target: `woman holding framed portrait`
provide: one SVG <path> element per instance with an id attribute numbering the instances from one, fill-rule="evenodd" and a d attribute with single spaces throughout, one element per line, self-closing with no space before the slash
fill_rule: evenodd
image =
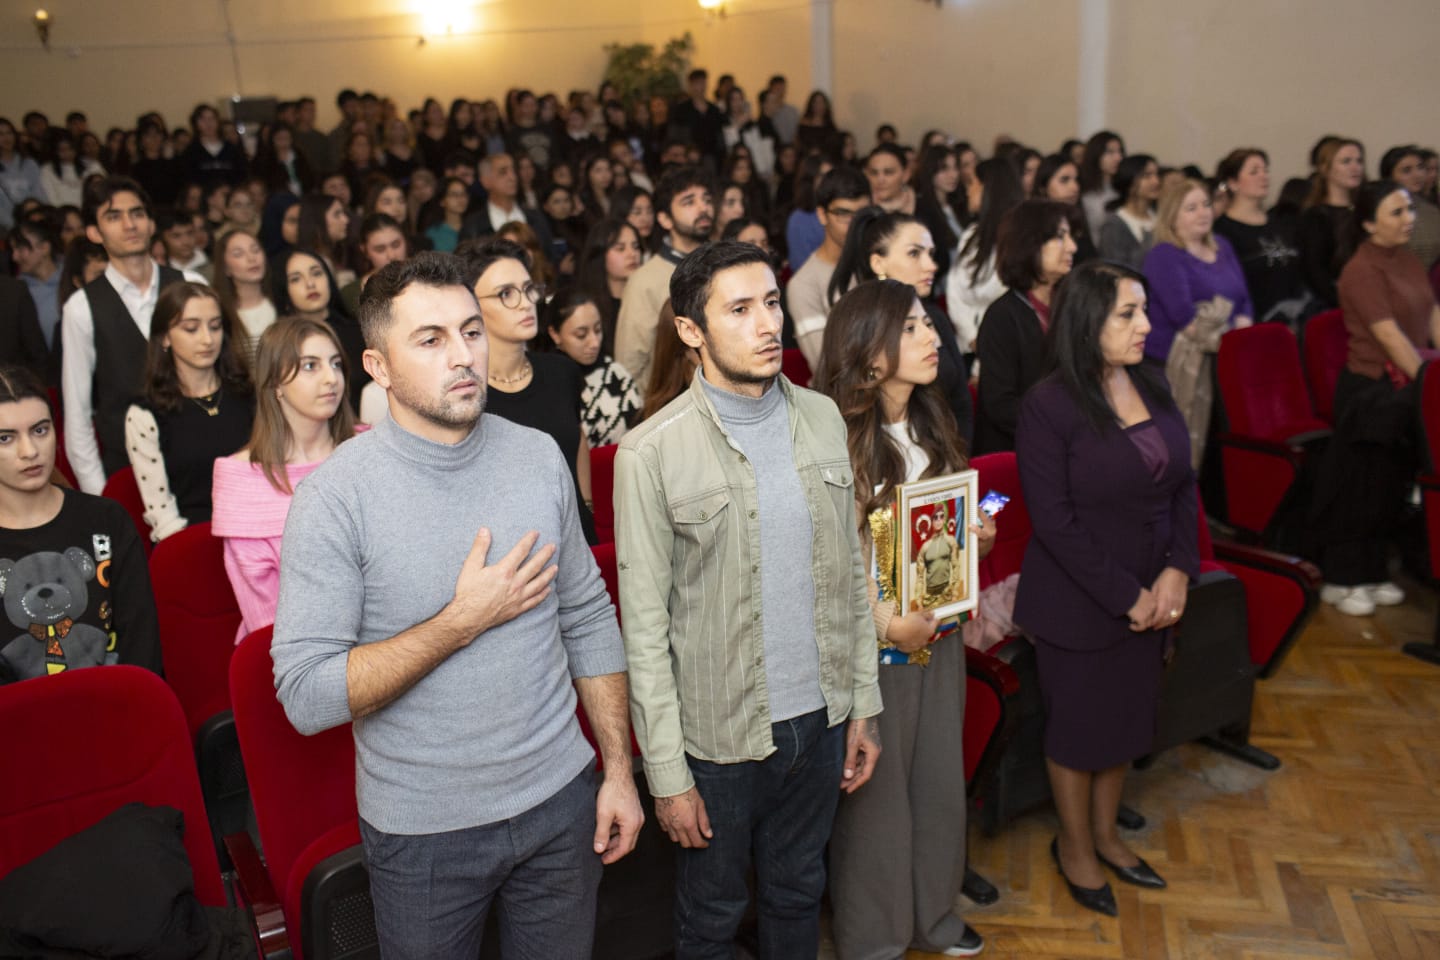
<path id="1" fill-rule="evenodd" d="M 830 844 L 834 939 L 839 960 L 897 957 L 910 948 L 969 957 L 983 949 L 983 939 L 953 911 L 966 869 L 966 811 L 964 767 L 956 752 L 965 710 L 965 651 L 950 611 L 960 593 L 975 592 L 974 566 L 994 543 L 995 525 L 987 516 L 978 525 L 973 472 L 967 473 L 966 451 L 947 401 L 936 385 L 941 340 L 913 286 L 896 280 L 862 281 L 837 301 L 829 316 L 815 387 L 835 400 L 846 422 L 864 555 L 872 556 L 871 592 L 885 711 L 879 718 L 885 750 L 866 789 L 842 797 Z"/>
<path id="2" fill-rule="evenodd" d="M 1118 911 L 1101 863 L 1129 883 L 1158 889 L 1166 883 L 1117 836 L 1116 819 L 1126 769 L 1131 761 L 1148 753 L 1154 740 L 1164 659 L 1173 628 L 1183 615 L 1189 580 L 1198 574 L 1198 507 L 1188 436 L 1183 419 L 1157 371 L 1142 363 L 1149 326 L 1144 278 L 1128 267 L 1093 261 L 1074 269 L 1058 288 L 1049 337 L 1057 369 L 1032 387 L 1023 400 L 1016 438 L 1017 465 L 1034 530 L 1022 566 L 1013 619 L 1035 640 L 1040 690 L 1046 707 L 1045 754 L 1061 830 L 1051 850 L 1073 897 L 1083 906 L 1114 917 Z"/>

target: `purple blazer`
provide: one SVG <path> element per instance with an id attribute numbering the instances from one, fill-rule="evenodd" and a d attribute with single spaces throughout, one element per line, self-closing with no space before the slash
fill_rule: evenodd
<path id="1" fill-rule="evenodd" d="M 1054 374 L 1035 385 L 1025 396 L 1017 431 L 1016 454 L 1022 489 L 1034 528 L 1023 562 L 1015 606 L 1015 621 L 1029 633 L 1055 646 L 1078 650 L 1101 650 L 1131 635 L 1126 613 L 1166 566 L 1173 566 L 1195 579 L 1198 575 L 1198 506 L 1187 431 L 1178 411 L 1149 406 L 1168 448 L 1169 463 L 1157 484 L 1132 440 L 1113 422 L 1097 433 Z"/>

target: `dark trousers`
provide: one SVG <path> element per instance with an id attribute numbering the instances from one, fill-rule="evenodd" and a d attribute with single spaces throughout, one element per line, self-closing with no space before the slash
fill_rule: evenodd
<path id="1" fill-rule="evenodd" d="M 771 725 L 776 751 L 764 760 L 722 764 L 687 758 L 714 833 L 706 849 L 678 849 L 676 885 L 676 960 L 728 960 L 748 902 L 747 873 L 753 859 L 756 874 L 760 960 L 803 960 L 817 956 L 819 937 L 819 907 L 825 884 L 824 851 L 836 812 L 845 750 L 844 723 L 828 729 L 825 709 Z"/>
<path id="2" fill-rule="evenodd" d="M 1419 393 L 1423 367 L 1416 380 L 1397 391 L 1385 377 L 1375 381 L 1346 370 L 1340 374 L 1335 395 L 1335 430 L 1323 460 L 1311 513 L 1319 542 L 1318 559 L 1327 582 L 1348 586 L 1387 581 L 1389 546 L 1403 514 L 1405 494 L 1419 467 L 1420 410 Z"/>
<path id="3" fill-rule="evenodd" d="M 594 933 L 596 898 L 603 865 L 593 849 L 597 780 L 589 767 L 551 798 L 509 820 L 439 834 L 405 835 L 383 833 L 361 819 L 360 825 L 383 960 L 473 960 L 479 953 L 485 921 L 492 902 L 497 904 L 502 957 L 534 960 L 590 957 Z"/>

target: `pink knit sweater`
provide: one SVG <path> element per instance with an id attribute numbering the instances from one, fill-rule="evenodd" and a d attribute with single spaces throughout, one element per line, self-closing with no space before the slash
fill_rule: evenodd
<path id="1" fill-rule="evenodd" d="M 275 489 L 258 465 L 228 457 L 215 460 L 212 493 L 213 505 L 212 534 L 223 538 L 225 567 L 243 616 L 236 643 L 255 630 L 273 623 L 278 599 L 281 541 L 292 495 Z M 320 464 L 316 462 L 285 468 L 292 490 Z"/>

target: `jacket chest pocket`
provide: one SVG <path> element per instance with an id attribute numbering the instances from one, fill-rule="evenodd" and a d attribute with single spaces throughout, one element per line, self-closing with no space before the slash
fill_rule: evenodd
<path id="1" fill-rule="evenodd" d="M 670 514 L 674 535 L 680 540 L 694 544 L 702 549 L 711 547 L 719 540 L 733 519 L 732 497 L 728 490 L 720 490 L 687 499 L 670 507 Z"/>
<path id="2" fill-rule="evenodd" d="M 853 521 L 855 505 L 854 474 L 850 463 L 847 459 L 821 462 L 815 465 L 816 472 L 821 482 L 820 486 L 834 509 L 838 529 L 843 530 L 845 524 Z"/>

